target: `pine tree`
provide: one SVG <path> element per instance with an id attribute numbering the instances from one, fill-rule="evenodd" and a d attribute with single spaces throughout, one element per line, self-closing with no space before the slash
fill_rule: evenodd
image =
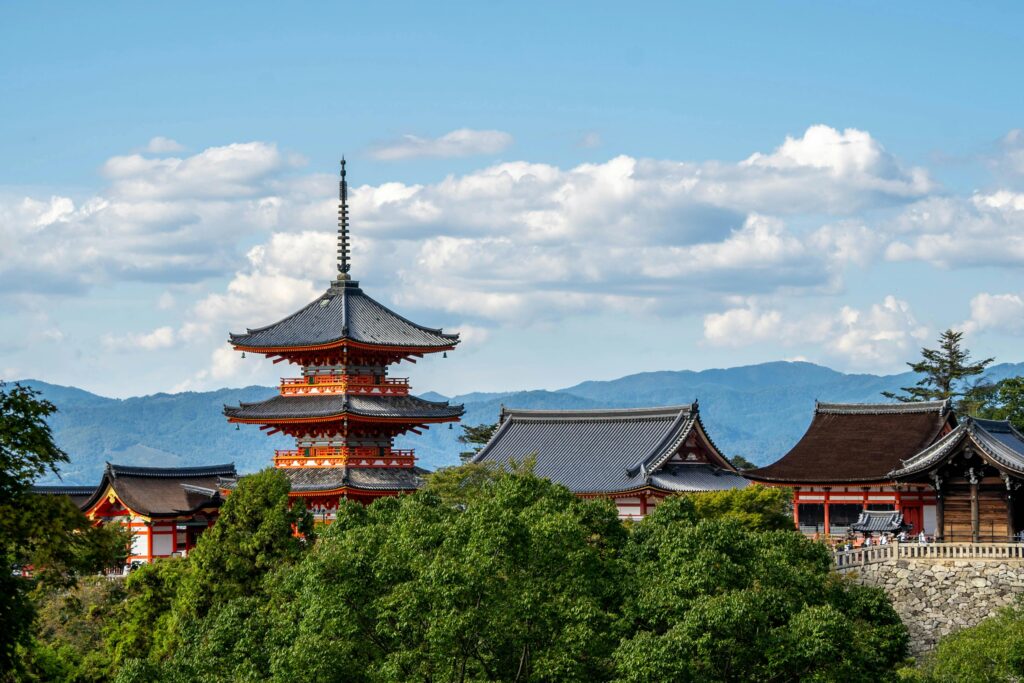
<path id="1" fill-rule="evenodd" d="M 995 358 L 988 358 L 972 363 L 970 352 L 962 346 L 963 332 L 948 329 L 939 337 L 939 349 L 921 348 L 922 360 L 915 363 L 911 362 L 907 363 L 914 372 L 924 376 L 913 386 L 901 388 L 902 396 L 892 392 L 882 392 L 885 397 L 905 402 L 915 402 L 952 399 L 964 396 L 967 391 L 964 381 L 968 378 L 981 375 Z"/>
<path id="2" fill-rule="evenodd" d="M 498 427 L 497 423 L 490 424 L 470 425 L 460 425 L 465 432 L 457 438 L 459 442 L 465 444 L 473 444 L 476 446 L 472 450 L 464 451 L 459 454 L 462 462 L 466 463 L 488 443 Z"/>

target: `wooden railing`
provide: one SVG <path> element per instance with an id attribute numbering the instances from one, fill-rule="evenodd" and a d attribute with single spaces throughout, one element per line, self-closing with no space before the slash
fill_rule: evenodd
<path id="1" fill-rule="evenodd" d="M 887 544 L 865 547 L 844 551 L 837 551 L 834 556 L 836 569 L 842 570 L 898 559 L 925 559 L 944 560 L 948 559 L 995 560 L 1017 559 L 1024 560 L 1024 543 L 923 543 L 912 542 L 902 543 L 895 542 Z"/>
<path id="2" fill-rule="evenodd" d="M 278 467 L 309 467 L 374 466 L 411 467 L 414 463 L 415 454 L 413 449 L 401 449 L 370 447 L 317 447 L 289 450 L 275 450 L 274 465 Z"/>
<path id="3" fill-rule="evenodd" d="M 344 393 L 362 395 L 386 395 L 403 396 L 409 394 L 409 383 L 407 378 L 376 377 L 371 375 L 313 375 L 304 377 L 281 379 L 280 390 L 281 395 L 338 394 Z"/>

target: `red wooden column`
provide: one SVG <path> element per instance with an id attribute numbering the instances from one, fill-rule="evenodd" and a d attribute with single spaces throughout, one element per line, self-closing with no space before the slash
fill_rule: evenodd
<path id="1" fill-rule="evenodd" d="M 824 496 L 824 532 L 826 536 L 830 535 L 830 497 L 827 491 Z"/>
<path id="2" fill-rule="evenodd" d="M 797 502 L 796 493 L 793 500 L 793 516 L 794 524 L 795 528 L 799 530 L 799 520 L 798 509 L 799 503 Z"/>
<path id="3" fill-rule="evenodd" d="M 640 498 L 640 513 L 642 518 L 647 516 L 648 512 L 648 499 L 646 493 L 641 493 Z"/>
<path id="4" fill-rule="evenodd" d="M 147 561 L 151 563 L 153 560 L 153 525 L 152 521 L 146 523 L 147 537 Z"/>

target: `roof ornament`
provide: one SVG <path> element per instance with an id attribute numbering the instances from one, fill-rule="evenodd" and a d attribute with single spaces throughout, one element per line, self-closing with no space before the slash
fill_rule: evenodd
<path id="1" fill-rule="evenodd" d="M 337 251 L 338 261 L 338 280 L 345 281 L 350 279 L 349 273 L 350 267 L 349 259 L 350 255 L 348 224 L 347 187 L 346 174 L 346 162 L 343 155 L 340 164 L 341 166 L 339 188 L 338 233 L 338 247 Z"/>

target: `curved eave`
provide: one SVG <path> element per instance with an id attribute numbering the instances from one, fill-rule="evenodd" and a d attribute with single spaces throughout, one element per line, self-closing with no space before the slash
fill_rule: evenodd
<path id="1" fill-rule="evenodd" d="M 336 488 L 308 490 L 290 491 L 288 495 L 291 498 L 301 498 L 315 496 L 323 496 L 344 495 L 349 493 L 366 495 L 370 494 L 382 496 L 391 496 L 407 494 L 418 491 L 418 487 L 383 489 L 361 488 L 350 485 Z"/>
<path id="2" fill-rule="evenodd" d="M 227 415 L 229 423 L 250 424 L 299 424 L 323 422 L 334 422 L 346 420 L 364 422 L 406 424 L 416 424 L 439 423 L 458 421 L 464 411 L 460 411 L 456 414 L 445 416 L 437 416 L 425 417 L 415 416 L 389 417 L 364 415 L 357 413 L 345 412 L 334 415 L 311 417 L 267 417 L 261 418 L 255 417 L 243 418 Z"/>
<path id="3" fill-rule="evenodd" d="M 235 350 L 271 355 L 284 355 L 291 353 L 312 352 L 339 349 L 347 347 L 375 351 L 379 350 L 403 353 L 433 353 L 453 350 L 459 342 L 457 338 L 452 340 L 452 344 L 444 345 L 418 346 L 378 344 L 356 341 L 344 338 L 334 341 L 314 345 L 292 346 L 263 346 L 251 345 L 236 341 L 233 334 L 229 340 Z"/>
<path id="4" fill-rule="evenodd" d="M 850 479 L 836 478 L 799 480 L 791 478 L 786 479 L 765 477 L 752 474 L 753 470 L 745 470 L 737 473 L 744 478 L 754 482 L 788 487 L 807 486 L 830 486 L 838 484 L 849 486 L 861 485 L 865 486 L 880 485 L 895 485 L 895 480 L 890 477 L 872 479 L 856 478 Z"/>
<path id="5" fill-rule="evenodd" d="M 1019 476 L 1024 476 L 1024 453 L 1018 453 L 993 437 L 982 427 L 971 421 L 966 421 L 933 446 L 914 458 L 904 461 L 904 466 L 889 473 L 893 478 L 906 478 L 924 475 L 942 464 L 957 448 L 964 440 L 969 439 L 983 457 L 999 470 Z M 1016 430 L 1012 430 L 1015 436 L 1022 437 Z"/>

